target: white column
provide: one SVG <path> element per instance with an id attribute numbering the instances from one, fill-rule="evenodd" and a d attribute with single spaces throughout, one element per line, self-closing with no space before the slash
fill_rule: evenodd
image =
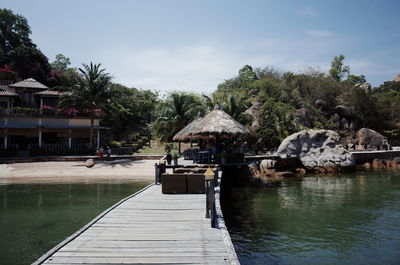
<path id="1" fill-rule="evenodd" d="M 39 127 L 39 139 L 38 144 L 40 149 L 42 146 L 42 129 L 43 128 Z"/>
<path id="2" fill-rule="evenodd" d="M 72 142 L 71 133 L 71 129 L 68 129 L 69 136 L 68 141 L 68 146 L 70 150 L 72 147 Z"/>
<path id="3" fill-rule="evenodd" d="M 100 146 L 100 131 L 101 130 L 97 129 L 97 148 L 101 147 Z"/>
<path id="4" fill-rule="evenodd" d="M 39 118 L 39 132 L 38 139 L 39 137 L 38 142 L 39 148 L 43 147 L 42 146 L 42 126 L 41 128 L 42 122 L 42 118 Z"/>
<path id="5" fill-rule="evenodd" d="M 8 123 L 8 119 L 9 118 L 5 117 L 5 128 L 6 126 L 5 131 L 4 144 L 4 148 L 7 149 L 8 143 L 8 129 L 7 127 Z"/>
<path id="6" fill-rule="evenodd" d="M 7 140 L 8 136 L 8 130 L 6 127 L 5 129 L 4 144 L 4 149 L 7 149 L 8 142 L 8 138 Z"/>

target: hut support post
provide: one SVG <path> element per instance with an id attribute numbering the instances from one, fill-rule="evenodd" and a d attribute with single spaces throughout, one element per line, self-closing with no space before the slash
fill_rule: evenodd
<path id="1" fill-rule="evenodd" d="M 178 145 L 178 153 L 181 154 L 181 143 L 179 140 Z"/>
<path id="2" fill-rule="evenodd" d="M 5 128 L 4 143 L 4 149 L 7 149 L 8 139 L 8 132 L 7 128 Z"/>

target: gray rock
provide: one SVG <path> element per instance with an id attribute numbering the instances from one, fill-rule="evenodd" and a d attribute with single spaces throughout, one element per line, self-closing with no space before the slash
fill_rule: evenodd
<path id="1" fill-rule="evenodd" d="M 396 82 L 400 82 L 400 74 L 399 74 L 395 76 L 391 81 Z"/>
<path id="2" fill-rule="evenodd" d="M 354 110 L 350 107 L 349 107 L 342 105 L 337 105 L 335 108 L 335 112 L 341 116 L 342 117 L 351 118 L 355 116 L 355 114 Z"/>
<path id="3" fill-rule="evenodd" d="M 331 162 L 336 166 L 342 168 L 355 166 L 355 161 L 351 153 L 348 152 L 340 143 L 340 137 L 336 132 L 329 130 L 317 130 L 313 129 L 311 130 L 304 130 L 291 135 L 283 140 L 276 153 L 282 158 L 289 157 L 297 157 L 306 168 L 323 167 L 327 162 Z"/>
<path id="4" fill-rule="evenodd" d="M 388 146 L 387 141 L 385 137 L 379 133 L 371 129 L 365 128 L 361 128 L 356 134 L 356 141 L 359 150 L 381 150 L 388 149 Z"/>
<path id="5" fill-rule="evenodd" d="M 301 108 L 301 109 L 296 110 L 294 114 L 293 115 L 293 122 L 296 126 L 300 126 L 311 127 L 311 123 L 310 112 L 309 110 L 305 108 Z"/>
<path id="6" fill-rule="evenodd" d="M 326 101 L 325 101 L 322 99 L 317 99 L 315 103 L 315 104 L 318 108 L 323 107 L 327 105 Z"/>
<path id="7" fill-rule="evenodd" d="M 261 110 L 261 103 L 257 101 L 256 101 L 254 102 L 253 102 L 251 107 L 244 112 L 244 114 L 247 114 L 253 117 L 253 122 L 251 126 L 256 132 L 260 127 L 259 119 Z"/>
<path id="8" fill-rule="evenodd" d="M 371 84 L 366 82 L 364 83 L 359 83 L 355 84 L 355 87 L 363 90 L 368 93 L 371 92 Z"/>

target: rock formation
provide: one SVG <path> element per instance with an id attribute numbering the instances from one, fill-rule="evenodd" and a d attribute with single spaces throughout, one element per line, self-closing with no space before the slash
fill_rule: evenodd
<path id="1" fill-rule="evenodd" d="M 400 74 L 399 74 L 395 76 L 392 80 L 394 82 L 400 82 Z"/>
<path id="2" fill-rule="evenodd" d="M 304 130 L 291 135 L 282 141 L 282 142 L 278 149 L 277 153 L 281 158 L 292 157 L 297 157 L 305 167 L 309 170 L 328 173 L 328 172 L 339 171 L 344 168 L 351 168 L 355 166 L 355 161 L 351 153 L 348 152 L 340 143 L 340 137 L 336 132 L 329 130 L 317 130 L 314 129 L 310 130 Z"/>
<path id="3" fill-rule="evenodd" d="M 385 150 L 389 149 L 389 147 L 387 141 L 385 137 L 379 133 L 371 129 L 366 128 L 362 128 L 356 133 L 356 137 L 355 141 L 357 146 L 356 147 L 357 150 Z"/>
<path id="4" fill-rule="evenodd" d="M 253 117 L 253 122 L 251 126 L 256 132 L 260 127 L 259 120 L 261 108 L 261 103 L 257 101 L 256 101 L 254 102 L 253 102 L 251 107 L 244 112 L 244 114 L 247 114 Z"/>
<path id="5" fill-rule="evenodd" d="M 311 127 L 311 123 L 310 112 L 309 110 L 305 108 L 301 108 L 301 109 L 296 110 L 293 115 L 293 123 L 298 126 Z"/>
<path id="6" fill-rule="evenodd" d="M 371 84 L 366 82 L 364 83 L 359 83 L 355 84 L 355 87 L 363 90 L 368 93 L 371 92 Z"/>

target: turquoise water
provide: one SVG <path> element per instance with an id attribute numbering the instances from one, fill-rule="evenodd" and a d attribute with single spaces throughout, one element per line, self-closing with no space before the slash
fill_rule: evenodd
<path id="1" fill-rule="evenodd" d="M 235 188 L 224 190 L 223 210 L 227 225 L 240 260 L 242 265 L 251 264 L 308 264 L 361 264 L 366 265 L 371 264 L 400 264 L 400 173 L 391 171 L 371 171 L 333 176 L 306 176 L 302 180 L 283 182 L 274 186 Z"/>
<path id="2" fill-rule="evenodd" d="M 103 211 L 122 199 L 146 186 L 146 183 L 108 182 L 109 183 L 73 184 L 64 184 L 44 185 L 38 184 L 0 185 L 0 265 L 15 265 L 30 264 L 64 239 L 78 230 Z"/>

